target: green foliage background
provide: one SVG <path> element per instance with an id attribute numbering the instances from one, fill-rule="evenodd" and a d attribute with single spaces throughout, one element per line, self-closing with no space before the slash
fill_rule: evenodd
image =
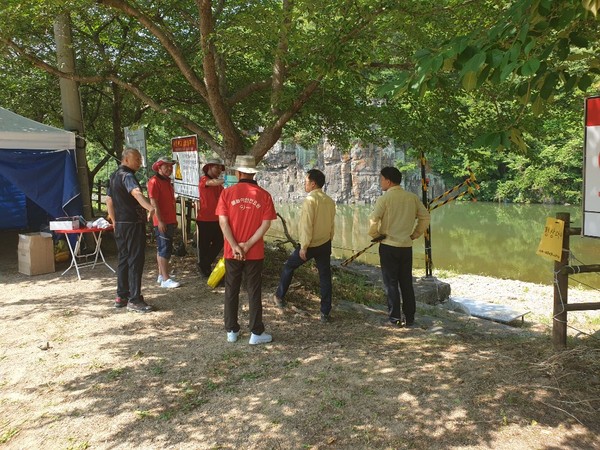
<path id="1" fill-rule="evenodd" d="M 597 92 L 599 72 L 597 2 L 533 0 L 463 2 L 456 0 L 414 0 L 402 2 L 384 0 L 213 2 L 214 32 L 210 37 L 218 59 L 223 95 L 233 97 L 251 86 L 250 94 L 218 111 L 190 83 L 173 56 L 148 27 L 121 7 L 129 4 L 166 35 L 201 81 L 205 71 L 205 55 L 201 42 L 198 3 L 187 0 L 166 3 L 149 0 L 77 0 L 69 3 L 79 73 L 85 80 L 80 83 L 91 179 L 105 179 L 116 165 L 123 142 L 122 127 L 146 124 L 150 162 L 168 151 L 170 138 L 203 130 L 209 135 L 200 151 L 220 150 L 229 157 L 244 151 L 261 158 L 267 147 L 258 145 L 262 134 L 272 131 L 277 118 L 300 98 L 305 88 L 318 79 L 318 85 L 304 106 L 287 121 L 280 137 L 309 146 L 326 136 L 342 150 L 359 140 L 384 144 L 389 139 L 410 150 L 405 170 L 415 164 L 423 151 L 433 172 L 440 174 L 449 187 L 464 180 L 467 166 L 474 171 L 480 183 L 479 199 L 492 201 L 573 203 L 581 202 L 584 96 Z M 57 0 L 8 0 L 0 15 L 0 104 L 29 118 L 60 127 L 62 122 L 57 75 L 51 70 L 56 60 L 52 27 L 56 15 L 65 11 L 65 3 Z M 274 64 L 281 61 L 284 77 L 282 90 L 270 90 Z M 227 115 L 235 127 L 228 129 L 218 124 L 218 114 Z M 135 96 L 132 87 L 144 92 Z"/>

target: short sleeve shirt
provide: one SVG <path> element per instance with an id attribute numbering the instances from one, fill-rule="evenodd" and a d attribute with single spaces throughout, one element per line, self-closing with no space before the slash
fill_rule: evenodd
<path id="1" fill-rule="evenodd" d="M 113 201 L 115 217 L 113 222 L 128 223 L 146 223 L 146 211 L 130 193 L 136 188 L 143 190 L 135 176 L 133 170 L 125 166 L 121 165 L 110 177 L 109 185 L 107 191 L 107 195 L 111 197 Z"/>
<path id="2" fill-rule="evenodd" d="M 157 205 L 164 223 L 167 224 L 173 224 L 177 223 L 176 211 L 175 204 L 174 189 L 169 178 L 155 175 L 148 182 L 148 194 L 150 198 L 154 199 Z M 158 219 L 155 213 L 153 217 L 153 225 L 158 227 Z"/>
<path id="3" fill-rule="evenodd" d="M 201 177 L 199 184 L 199 195 L 200 207 L 197 213 L 196 221 L 211 222 L 218 221 L 218 217 L 215 212 L 219 198 L 224 189 L 223 185 L 213 186 L 206 186 L 207 181 L 212 179 L 206 175 Z"/>
<path id="4" fill-rule="evenodd" d="M 277 217 L 271 195 L 264 189 L 258 186 L 255 181 L 241 180 L 235 185 L 223 190 L 218 202 L 216 210 L 217 216 L 227 216 L 234 237 L 237 242 L 246 242 L 262 224 L 263 220 L 273 220 Z M 264 259 L 264 242 L 262 238 L 246 253 L 246 259 L 251 260 Z M 224 258 L 233 259 L 234 255 L 229 242 L 225 239 L 224 248 Z"/>

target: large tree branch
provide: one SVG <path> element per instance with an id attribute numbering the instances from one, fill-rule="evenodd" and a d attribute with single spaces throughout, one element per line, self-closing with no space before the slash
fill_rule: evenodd
<path id="1" fill-rule="evenodd" d="M 300 110 L 312 96 L 324 77 L 331 69 L 339 56 L 337 52 L 333 51 L 325 59 L 325 63 L 321 73 L 305 86 L 290 106 L 277 117 L 273 124 L 265 128 L 252 148 L 252 153 L 256 160 L 260 161 L 271 147 L 275 144 L 282 134 L 283 128 Z M 381 7 L 367 15 L 362 16 L 355 26 L 351 28 L 348 32 L 338 37 L 335 48 L 342 46 L 353 40 L 357 36 L 380 14 L 384 12 L 385 8 Z M 276 75 L 274 71 L 273 89 L 277 89 L 275 78 Z M 284 0 L 284 6 L 288 2 Z M 292 7 L 289 3 L 287 6 Z"/>
<path id="2" fill-rule="evenodd" d="M 223 96 L 221 80 L 219 76 L 217 62 L 218 58 L 216 49 L 212 41 L 215 37 L 214 30 L 214 18 L 212 14 L 212 0 L 196 0 L 200 17 L 201 45 L 203 53 L 203 66 L 208 103 L 214 118 L 219 129 L 222 133 L 225 153 L 225 159 L 229 162 L 238 154 L 242 153 L 244 149 L 242 138 L 232 120 L 230 112 L 226 102 Z"/>
<path id="3" fill-rule="evenodd" d="M 256 160 L 260 161 L 266 153 L 277 141 L 281 136 L 283 128 L 291 119 L 304 105 L 311 97 L 319 85 L 324 76 L 322 75 L 307 85 L 288 109 L 281 114 L 272 125 L 266 128 L 261 134 L 259 138 L 254 145 L 252 149 L 252 153 Z"/>
<path id="4" fill-rule="evenodd" d="M 96 0 L 99 4 L 111 7 L 119 10 L 127 15 L 136 19 L 157 38 L 165 49 L 170 55 L 181 72 L 193 89 L 199 93 L 205 99 L 207 99 L 207 92 L 203 82 L 196 74 L 192 67 L 188 63 L 182 52 L 175 44 L 171 36 L 140 10 L 121 0 Z"/>
<path id="5" fill-rule="evenodd" d="M 95 84 L 110 81 L 121 87 L 131 93 L 155 111 L 167 115 L 192 132 L 198 134 L 201 139 L 214 151 L 219 154 L 223 154 L 223 149 L 210 133 L 188 118 L 177 112 L 165 107 L 148 95 L 141 89 L 135 85 L 122 80 L 113 74 L 109 74 L 92 76 L 82 76 L 72 73 L 63 72 L 39 58 L 29 53 L 12 41 L 0 36 L 0 43 L 2 43 L 17 53 L 36 67 L 58 77 L 65 78 L 85 84 Z"/>
<path id="6" fill-rule="evenodd" d="M 283 0 L 282 11 L 282 22 L 280 30 L 278 44 L 275 53 L 275 57 L 273 66 L 272 81 L 271 106 L 271 112 L 275 117 L 281 113 L 280 108 L 281 99 L 283 95 L 283 89 L 286 76 L 286 66 L 284 60 L 285 55 L 288 53 L 288 36 L 292 26 L 292 18 L 293 0 Z"/>
<path id="7" fill-rule="evenodd" d="M 107 79 L 122 87 L 144 102 L 151 108 L 156 111 L 169 116 L 181 125 L 194 133 L 198 134 L 201 139 L 215 152 L 219 154 L 222 154 L 223 149 L 207 130 L 203 129 L 196 123 L 192 121 L 183 115 L 168 108 L 163 106 L 146 94 L 138 87 L 130 83 L 124 82 L 114 75 L 108 75 Z"/>
<path id="8" fill-rule="evenodd" d="M 251 83 L 245 86 L 227 99 L 227 106 L 231 107 L 240 102 L 246 98 L 254 93 L 265 89 L 272 85 L 272 80 L 270 79 L 260 81 Z"/>
<path id="9" fill-rule="evenodd" d="M 114 159 L 118 159 L 116 155 L 108 154 L 106 154 L 102 159 L 94 168 L 90 170 L 90 179 L 94 179 L 96 175 L 105 165 L 107 163 L 114 158 Z"/>

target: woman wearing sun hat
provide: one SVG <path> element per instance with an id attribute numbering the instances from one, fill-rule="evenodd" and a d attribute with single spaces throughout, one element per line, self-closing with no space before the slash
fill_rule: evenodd
<path id="1" fill-rule="evenodd" d="M 205 174 L 200 178 L 199 185 L 199 199 L 196 204 L 196 208 L 197 214 L 196 218 L 198 238 L 198 263 L 201 275 L 205 277 L 209 277 L 211 273 L 213 263 L 223 248 L 223 235 L 219 223 L 218 217 L 215 213 L 216 206 L 221 193 L 224 189 L 224 179 L 220 177 L 225 168 L 223 162 L 219 159 L 215 158 L 211 158 L 203 165 L 202 170 Z"/>

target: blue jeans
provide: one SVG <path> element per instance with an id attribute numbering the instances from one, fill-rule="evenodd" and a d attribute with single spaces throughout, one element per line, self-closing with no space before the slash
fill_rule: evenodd
<path id="1" fill-rule="evenodd" d="M 395 247 L 383 244 L 379 244 L 379 251 L 382 275 L 388 302 L 388 309 L 390 321 L 397 321 L 401 320 L 401 309 L 409 323 L 414 321 L 416 307 L 412 276 L 412 247 Z M 400 291 L 402 295 L 402 302 L 400 298 Z"/>
<path id="2" fill-rule="evenodd" d="M 276 292 L 277 297 L 283 300 L 288 290 L 295 270 L 314 257 L 319 275 L 320 285 L 321 305 L 320 309 L 322 314 L 328 315 L 332 308 L 332 280 L 330 260 L 331 254 L 331 240 L 317 247 L 309 247 L 307 250 L 307 261 L 301 259 L 299 254 L 300 248 L 296 248 L 284 265 L 280 278 L 280 282 Z"/>
<path id="3" fill-rule="evenodd" d="M 161 233 L 158 228 L 158 226 L 154 227 L 156 237 L 157 247 L 157 252 L 158 256 L 166 259 L 170 259 L 173 249 L 173 239 L 175 232 L 176 224 L 167 224 L 167 228 L 165 233 Z"/>

